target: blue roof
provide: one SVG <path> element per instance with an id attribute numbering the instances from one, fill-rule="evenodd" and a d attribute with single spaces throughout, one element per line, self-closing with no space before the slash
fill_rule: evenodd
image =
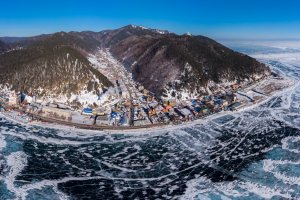
<path id="1" fill-rule="evenodd" d="M 118 116 L 118 113 L 113 111 L 112 113 L 111 111 L 111 117 L 114 118 Z"/>
<path id="2" fill-rule="evenodd" d="M 219 99 L 218 99 L 213 102 L 216 104 L 222 104 L 223 102 L 223 100 Z"/>
<path id="3" fill-rule="evenodd" d="M 193 109 L 197 112 L 200 112 L 201 111 L 201 107 L 196 107 Z"/>
<path id="4" fill-rule="evenodd" d="M 88 113 L 92 113 L 93 111 L 93 109 L 91 108 L 85 108 L 84 107 L 83 112 Z"/>
<path id="5" fill-rule="evenodd" d="M 192 100 L 192 103 L 193 105 L 197 103 L 197 100 Z"/>
<path id="6" fill-rule="evenodd" d="M 126 123 L 127 119 L 127 117 L 126 116 L 122 116 L 119 122 L 121 124 L 122 124 Z"/>
<path id="7" fill-rule="evenodd" d="M 25 100 L 26 96 L 24 93 L 21 93 L 20 96 L 21 103 Z"/>

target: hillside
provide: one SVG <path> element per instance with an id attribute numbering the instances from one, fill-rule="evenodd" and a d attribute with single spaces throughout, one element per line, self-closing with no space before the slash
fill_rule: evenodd
<path id="1" fill-rule="evenodd" d="M 74 47 L 73 38 L 62 34 L 54 34 L 46 39 L 35 42 L 22 49 L 16 50 L 0 55 L 0 84 L 7 85 L 16 91 L 29 92 L 33 92 L 41 96 L 46 96 L 50 95 L 54 96 L 63 95 L 70 96 L 74 94 L 78 94 L 84 91 L 96 94 L 101 92 L 104 87 L 108 87 L 112 85 L 108 79 L 98 71 L 94 69 L 86 58 Z"/>
<path id="2" fill-rule="evenodd" d="M 257 77 L 269 74 L 270 70 L 263 64 L 250 57 L 232 50 L 222 45 L 211 39 L 201 36 L 178 35 L 164 31 L 155 30 L 131 25 L 114 31 L 109 31 L 103 32 L 102 41 L 103 46 L 110 49 L 111 53 L 126 66 L 129 71 L 131 71 L 135 80 L 141 83 L 149 90 L 162 95 L 166 88 L 191 92 L 205 93 L 210 83 L 220 83 L 226 81 L 250 81 Z"/>

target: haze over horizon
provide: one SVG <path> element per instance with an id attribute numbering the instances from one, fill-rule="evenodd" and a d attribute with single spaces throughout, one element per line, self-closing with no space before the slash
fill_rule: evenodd
<path id="1" fill-rule="evenodd" d="M 162 2 L 158 1 L 136 1 L 138 0 L 122 1 L 118 0 L 113 2 L 89 0 L 83 2 L 77 0 L 73 1 L 67 0 L 62 2 L 57 0 L 40 2 L 35 0 L 25 1 L 16 0 L 12 2 L 6 1 L 2 3 L 2 9 L 0 15 L 0 36 L 31 36 L 62 31 L 82 31 L 86 30 L 95 31 L 118 28 L 130 24 L 140 25 L 152 28 L 162 29 L 181 34 L 188 32 L 195 35 L 203 35 L 214 38 L 249 39 L 273 39 L 277 38 L 292 39 L 298 39 L 300 34 L 300 15 L 298 11 L 300 2 L 293 0 L 288 2 L 281 0 L 275 1 L 265 0 L 267 1 L 249 0 L 243 1 L 237 0 L 233 0 L 229 2 L 224 0 L 202 1 L 173 1 L 167 0 Z"/>

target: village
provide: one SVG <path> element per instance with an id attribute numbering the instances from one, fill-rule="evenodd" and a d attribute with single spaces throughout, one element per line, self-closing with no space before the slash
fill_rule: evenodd
<path id="1" fill-rule="evenodd" d="M 180 124 L 185 122 L 192 121 L 219 112 L 227 110 L 233 111 L 249 103 L 255 103 L 256 99 L 239 91 L 241 85 L 235 84 L 231 85 L 229 90 L 211 95 L 199 96 L 198 98 L 185 100 L 159 98 L 139 84 L 132 86 L 128 80 L 121 79 L 115 81 L 115 90 L 118 91 L 114 94 L 113 101 L 109 101 L 110 103 L 95 108 L 87 107 L 77 110 L 73 109 L 67 105 L 59 102 L 55 102 L 47 103 L 39 101 L 39 98 L 31 94 L 18 93 L 12 92 L 7 93 L 0 92 L 0 110 L 3 112 L 15 112 L 15 115 L 20 116 L 27 122 L 39 120 L 72 125 L 79 127 L 92 127 L 106 128 L 147 127 L 171 124 Z"/>
<path id="2" fill-rule="evenodd" d="M 93 108 L 87 107 L 77 111 L 62 103 L 55 102 L 44 104 L 38 101 L 36 97 L 29 94 L 21 93 L 17 94 L 13 92 L 9 93 L 0 93 L 0 107 L 1 111 L 16 111 L 20 112 L 20 115 L 28 115 L 28 122 L 30 118 L 28 114 L 35 114 L 36 118 L 39 116 L 49 118 L 49 120 L 53 119 L 80 124 L 83 124 L 99 126 L 141 126 L 165 124 L 179 124 L 186 121 L 191 121 L 213 113 L 219 112 L 223 110 L 233 110 L 238 108 L 242 103 L 233 92 L 229 92 L 212 96 L 205 96 L 190 100 L 182 101 L 174 99 L 161 99 L 155 96 L 141 86 L 137 86 L 134 90 L 135 92 L 131 100 L 129 94 L 123 90 L 118 94 L 121 96 L 119 100 L 109 107 L 103 107 Z M 122 85 L 116 84 L 121 89 Z"/>
<path id="3" fill-rule="evenodd" d="M 109 78 L 112 83 L 114 83 L 114 87 L 109 89 L 96 99 L 94 104 L 90 106 L 86 105 L 75 109 L 65 103 L 55 99 L 50 101 L 47 101 L 33 94 L 18 93 L 6 90 L 0 90 L 0 111 L 6 114 L 22 120 L 22 122 L 28 123 L 49 122 L 90 129 L 124 129 L 150 127 L 166 125 L 179 124 L 199 119 L 218 112 L 227 111 L 233 111 L 251 105 L 258 103 L 267 97 L 273 92 L 288 85 L 283 79 L 275 76 L 263 77 L 244 85 L 234 82 L 209 95 L 204 95 L 189 99 L 169 98 L 157 96 L 138 83 L 134 81 L 130 73 L 119 63 L 115 63 L 109 66 L 97 66 L 97 62 L 94 62 L 94 67 Z M 100 98 L 102 100 L 97 103 Z"/>

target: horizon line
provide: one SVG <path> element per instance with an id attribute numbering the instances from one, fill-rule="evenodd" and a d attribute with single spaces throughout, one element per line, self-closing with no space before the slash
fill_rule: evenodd
<path id="1" fill-rule="evenodd" d="M 265 41 L 267 40 L 271 41 L 278 40 L 289 40 L 291 41 L 296 40 L 300 40 L 300 36 L 299 38 L 293 37 L 265 37 L 267 36 L 259 37 L 232 37 L 228 36 L 224 37 L 215 36 L 206 34 L 193 34 L 193 33 L 189 31 L 184 32 L 178 32 L 166 29 L 147 27 L 142 25 L 128 24 L 126 25 L 120 26 L 116 28 L 105 28 L 101 30 L 84 29 L 82 30 L 64 30 L 56 31 L 45 33 L 38 33 L 30 35 L 1 35 L 0 33 L 0 38 L 27 38 L 39 36 L 44 35 L 50 35 L 61 32 L 69 33 L 74 32 L 99 32 L 120 29 L 130 25 L 140 27 L 144 27 L 148 29 L 157 30 L 167 31 L 171 33 L 173 33 L 177 35 L 183 35 L 189 33 L 194 36 L 202 36 L 214 39 L 215 40 L 233 40 L 240 41 L 247 40 L 249 41 L 254 40 L 258 41 L 261 40 Z"/>

